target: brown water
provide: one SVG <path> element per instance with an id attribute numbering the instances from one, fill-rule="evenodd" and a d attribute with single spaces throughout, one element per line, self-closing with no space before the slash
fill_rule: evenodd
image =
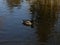
<path id="1" fill-rule="evenodd" d="M 58 30 L 58 31 L 57 31 L 57 29 L 59 27 L 58 23 L 57 26 L 56 25 L 57 21 L 59 21 L 57 17 L 57 13 L 56 15 L 57 10 L 53 9 L 55 11 L 51 11 L 51 9 L 48 5 L 48 7 L 45 7 L 45 5 L 40 5 L 38 1 L 38 3 L 34 3 L 34 0 L 33 1 L 31 0 L 0 0 L 0 45 L 60 45 L 56 43 L 58 42 L 55 41 L 58 41 L 59 43 L 60 39 L 59 41 L 55 39 L 57 38 L 54 38 L 57 36 L 53 36 L 56 34 L 51 32 L 53 32 L 56 31 L 58 32 L 59 32 L 59 29 Z M 26 26 L 22 24 L 23 22 L 23 20 L 32 20 L 33 25 L 31 26 Z M 55 27 L 56 27 L 57 27 L 56 29 Z"/>

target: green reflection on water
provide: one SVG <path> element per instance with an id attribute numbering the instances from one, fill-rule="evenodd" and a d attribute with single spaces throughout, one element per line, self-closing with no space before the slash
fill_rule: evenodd
<path id="1" fill-rule="evenodd" d="M 48 39 L 48 35 L 50 35 L 53 30 L 55 23 L 56 25 L 57 17 L 57 13 L 56 15 L 57 9 L 57 2 L 55 0 L 54 3 L 51 3 L 51 1 L 46 1 L 48 0 L 42 1 L 43 0 L 38 0 L 32 4 L 30 10 L 32 13 L 32 20 L 34 21 L 37 28 L 38 40 L 41 42 L 46 42 Z"/>
<path id="2" fill-rule="evenodd" d="M 10 11 L 11 11 L 15 8 L 13 7 L 17 7 L 20 8 L 21 4 L 20 6 L 21 2 L 21 0 L 6 0 L 7 4 L 7 6 L 8 6 Z"/>

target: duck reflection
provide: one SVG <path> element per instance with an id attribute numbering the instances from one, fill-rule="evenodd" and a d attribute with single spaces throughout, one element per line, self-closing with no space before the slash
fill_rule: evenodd
<path id="1" fill-rule="evenodd" d="M 19 7 L 21 2 L 21 0 L 7 0 L 8 7 L 11 9 L 13 9 L 15 7 Z"/>
<path id="2" fill-rule="evenodd" d="M 35 23 L 34 24 L 36 25 L 37 31 L 38 36 L 37 37 L 40 42 L 47 42 L 48 40 L 48 38 L 52 31 L 57 20 L 56 11 L 57 13 L 57 5 L 55 1 L 54 4 L 51 5 L 51 1 L 46 1 L 42 4 L 43 3 L 39 0 L 37 1 L 34 3 L 33 2 L 33 6 L 32 4 L 30 10 L 32 13 L 32 19 Z"/>

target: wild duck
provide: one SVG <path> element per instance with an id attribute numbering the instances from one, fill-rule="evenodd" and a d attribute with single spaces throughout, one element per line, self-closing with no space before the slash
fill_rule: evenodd
<path id="1" fill-rule="evenodd" d="M 32 25 L 32 21 L 28 20 L 23 20 L 23 24 L 27 26 L 31 26 Z"/>

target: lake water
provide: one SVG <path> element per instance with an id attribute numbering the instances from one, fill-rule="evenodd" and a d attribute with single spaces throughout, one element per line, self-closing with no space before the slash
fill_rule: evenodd
<path id="1" fill-rule="evenodd" d="M 47 16 L 47 19 L 45 15 L 45 17 L 41 15 L 41 19 L 40 20 L 39 16 L 35 16 L 33 15 L 39 15 L 39 10 L 38 9 L 37 7 L 37 11 L 36 11 L 32 9 L 34 9 L 34 5 L 32 5 L 32 0 L 0 0 L 0 45 L 41 45 L 39 44 L 44 45 L 55 45 L 55 41 L 52 37 L 51 40 L 48 36 L 48 31 L 50 35 L 51 33 L 51 31 L 55 24 L 55 22 L 57 22 L 55 18 L 57 17 L 51 18 Z M 34 25 L 33 29 L 31 26 L 26 26 L 22 24 L 23 22 L 23 20 L 33 20 L 34 24 Z M 47 21 L 48 18 L 50 21 Z M 37 12 L 38 12 L 38 14 L 36 13 Z M 51 25 L 50 23 L 51 21 Z"/>

